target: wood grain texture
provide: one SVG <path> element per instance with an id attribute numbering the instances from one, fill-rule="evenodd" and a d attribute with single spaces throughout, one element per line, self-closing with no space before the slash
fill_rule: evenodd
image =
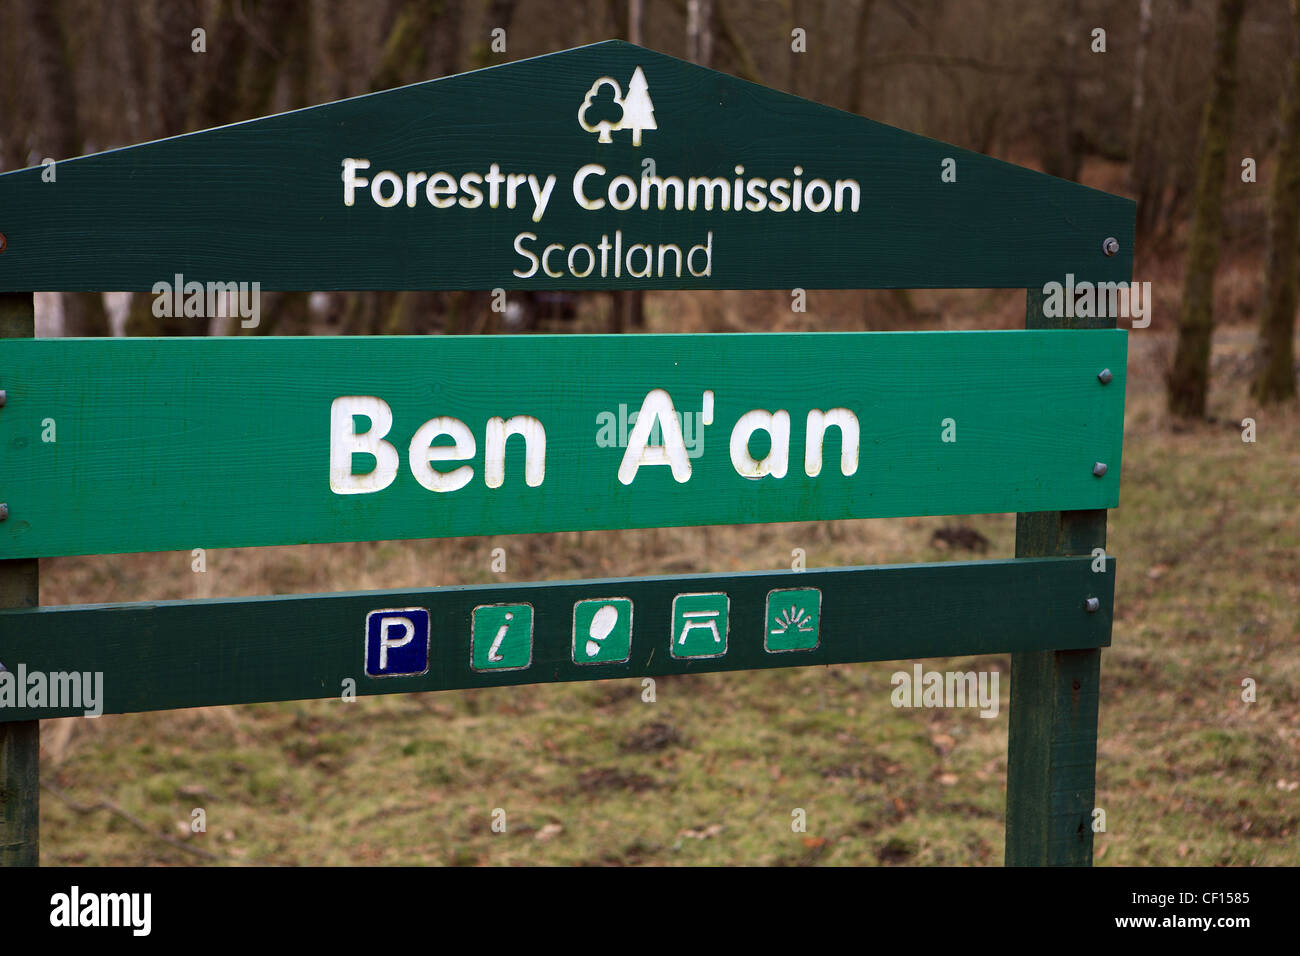
<path id="1" fill-rule="evenodd" d="M 618 41 L 609 42 L 59 163 L 54 182 L 42 182 L 40 167 L 0 175 L 0 230 L 9 241 L 0 259 L 0 290 L 147 290 L 179 273 L 195 281 L 258 281 L 265 290 L 453 289 L 1038 287 L 1072 273 L 1079 279 L 1111 281 L 1130 277 L 1135 204 L 1130 201 L 890 127 Z M 862 194 L 858 213 L 640 209 L 583 209 L 573 196 L 573 175 L 587 162 L 606 167 L 605 186 L 619 173 L 639 180 L 648 157 L 660 176 L 733 178 L 738 164 L 749 178 L 813 178 L 857 180 Z M 531 200 L 509 208 L 434 208 L 421 197 L 416 206 L 379 207 L 364 192 L 350 208 L 343 203 L 342 159 L 368 158 L 369 172 L 485 173 L 495 161 L 506 172 L 558 177 L 545 215 L 534 223 Z M 710 276 L 618 277 L 516 277 L 515 236 L 527 230 L 546 243 L 596 243 L 622 229 L 625 243 L 675 243 L 684 249 L 714 235 Z M 596 78 L 609 75 L 625 88 L 637 66 L 644 70 L 657 124 L 636 147 L 626 131 L 603 143 L 577 123 L 578 110 Z M 1107 236 L 1120 240 L 1120 254 L 1107 258 L 1101 250 Z M 956 182 L 940 179 L 945 159 L 955 159 Z"/>
<path id="2" fill-rule="evenodd" d="M 14 557 L 570 530 L 1109 507 L 1118 501 L 1127 333 L 990 332 L 607 336 L 146 339 L 0 341 L 0 384 L 10 395 L 0 419 L 0 481 L 11 515 L 0 527 L 0 557 Z M 336 495 L 329 483 L 330 407 L 334 398 L 347 395 L 378 396 L 391 406 L 398 471 L 390 486 L 375 493 Z M 602 415 L 634 414 L 655 388 L 665 388 L 702 438 L 688 481 L 678 482 L 666 466 L 643 466 L 629 485 L 617 478 L 625 452 L 608 433 L 601 447 Z M 407 448 L 418 427 L 435 416 L 453 416 L 468 425 L 477 443 L 473 480 L 456 492 L 430 492 L 414 478 Z M 736 421 L 752 409 L 790 412 L 789 470 L 785 477 L 743 478 L 733 464 L 729 440 Z M 484 480 L 485 424 L 490 416 L 535 415 L 546 429 L 546 478 L 535 488 L 524 484 L 523 438 L 508 440 L 504 485 L 490 489 Z M 859 418 L 861 452 L 856 473 L 842 474 L 839 430 L 828 429 L 820 475 L 808 477 L 804 459 L 808 412 L 848 408 Z M 700 425 L 704 390 L 715 392 L 714 424 Z M 40 440 L 46 419 L 57 422 L 57 443 Z M 955 420 L 955 442 L 942 441 L 948 418 Z M 375 461 L 357 456 L 353 470 L 367 472 Z M 1106 387 L 1096 377 L 1103 366 L 1116 374 Z M 1097 459 L 1110 466 L 1102 479 L 1091 473 Z M 749 446 L 756 457 L 766 454 L 761 435 Z"/>
<path id="3" fill-rule="evenodd" d="M 1012 655 L 1009 732 L 1006 843 L 1005 863 L 1020 866 L 1091 866 L 1093 853 L 1093 818 L 1099 708 L 1100 650 L 1023 651 Z M 1106 510 L 1074 510 L 1017 514 L 1016 556 L 1020 558 L 1054 555 L 1083 555 L 1106 546 Z M 1115 319 L 1089 320 L 1052 319 L 1043 316 L 1041 293 L 1028 291 L 1026 327 L 1091 329 L 1113 327 Z"/>
<path id="4" fill-rule="evenodd" d="M 0 612 L 0 657 L 45 672 L 102 672 L 105 713 L 267 701 L 339 697 L 348 678 L 361 695 L 583 680 L 590 680 L 1100 646 L 1109 643 L 1114 563 L 1095 575 L 1086 557 L 932 564 L 495 585 L 361 593 L 69 607 Z M 363 664 L 366 615 L 375 609 L 428 608 L 431 621 L 429 670 L 420 676 L 367 678 Z M 521 670 L 486 672 L 470 669 L 470 626 L 475 606 L 523 602 L 533 605 L 534 637 L 530 665 Z M 631 652 L 626 663 L 580 664 L 573 662 L 572 614 L 577 601 L 624 596 L 633 602 Z M 708 659 L 681 659 L 670 654 L 672 603 L 677 594 L 723 592 L 731 599 L 726 654 Z M 774 589 L 820 588 L 820 644 L 812 650 L 773 653 L 764 649 L 767 595 Z M 66 707 L 41 710 L 39 716 L 72 715 L 82 710 Z M 1089 595 L 1100 599 L 1097 613 L 1084 609 Z M 0 710 L 0 720 L 16 718 L 20 712 Z"/>
<path id="5" fill-rule="evenodd" d="M 39 859 L 39 769 L 40 725 L 37 719 L 7 721 L 0 725 L 0 866 L 37 866 Z M 0 608 L 31 608 L 39 605 L 38 561 L 34 559 L 0 560 Z M 34 299 L 30 293 L 0 294 L 0 337 L 31 337 L 34 333 Z M 0 651 L 0 665 L 4 664 L 4 654 Z M 4 407 L 0 405 L 0 417 L 4 414 Z M 0 502 L 4 498 L 0 488 Z"/>

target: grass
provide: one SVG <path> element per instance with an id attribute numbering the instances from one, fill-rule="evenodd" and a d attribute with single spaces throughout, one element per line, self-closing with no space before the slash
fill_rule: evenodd
<path id="1" fill-rule="evenodd" d="M 974 711 L 894 709 L 889 675 L 912 662 L 658 679 L 654 703 L 643 701 L 640 681 L 613 681 L 210 709 L 47 722 L 43 730 L 42 781 L 56 792 L 42 797 L 42 862 L 47 865 L 152 863 L 669 865 L 674 864 L 1001 864 L 1003 856 L 1009 659 L 927 661 L 932 669 L 1000 670 L 1000 715 L 984 720 Z M 1217 335 L 1213 413 L 1224 421 L 1177 430 L 1164 416 L 1159 372 L 1169 337 L 1155 328 L 1132 333 L 1122 506 L 1111 514 L 1110 547 L 1120 566 L 1113 647 L 1104 652 L 1096 803 L 1107 815 L 1094 850 L 1098 864 L 1300 864 L 1300 560 L 1300 410 L 1255 410 L 1246 397 L 1242 357 L 1252 337 L 1242 328 Z M 967 558 L 932 542 L 934 530 L 960 524 L 987 537 L 989 557 L 1013 554 L 1014 517 L 992 516 L 590 533 L 209 552 L 207 573 L 191 573 L 189 553 L 57 559 L 42 562 L 42 601 L 50 604 L 789 567 L 793 548 L 805 549 L 809 566 Z M 983 325 L 1014 322 L 1015 299 L 987 293 L 969 304 Z M 1258 442 L 1241 442 L 1240 418 L 1257 418 Z M 491 550 L 506 549 L 507 574 L 490 572 Z M 863 327 L 848 306 L 828 327 Z M 724 329 L 738 300 L 717 294 Z M 1241 700 L 1246 677 L 1256 681 L 1256 703 Z M 206 815 L 206 833 L 190 832 L 197 808 Z M 796 810 L 805 811 L 806 832 L 791 829 Z M 504 811 L 505 833 L 493 831 L 496 810 Z"/>

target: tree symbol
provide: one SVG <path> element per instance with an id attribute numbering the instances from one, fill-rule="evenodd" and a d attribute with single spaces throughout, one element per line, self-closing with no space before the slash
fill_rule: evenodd
<path id="1" fill-rule="evenodd" d="M 599 132 L 598 143 L 612 143 L 611 131 L 622 128 L 624 109 L 621 86 L 612 78 L 602 77 L 597 79 L 586 95 L 578 115 L 579 124 L 588 132 Z M 608 93 L 601 88 L 608 86 L 612 89 L 612 93 Z"/>
<path id="2" fill-rule="evenodd" d="M 626 95 L 622 103 L 623 109 L 623 118 L 619 128 L 633 130 L 633 146 L 641 146 L 641 134 L 643 129 L 658 129 L 654 116 L 654 105 L 648 93 L 647 82 L 641 67 L 637 66 L 630 80 Z"/>

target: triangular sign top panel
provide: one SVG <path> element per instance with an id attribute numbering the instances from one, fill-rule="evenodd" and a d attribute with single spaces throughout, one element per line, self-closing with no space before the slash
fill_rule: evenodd
<path id="1" fill-rule="evenodd" d="M 258 282 L 267 290 L 454 289 L 1032 287 L 1066 278 L 1119 281 L 1130 279 L 1134 207 L 1131 202 L 750 83 L 620 41 L 609 42 L 59 163 L 50 182 L 39 167 L 0 175 L 0 290 L 148 290 L 181 274 L 187 282 Z M 1108 238 L 1119 240 L 1117 256 L 1102 251 Z"/>

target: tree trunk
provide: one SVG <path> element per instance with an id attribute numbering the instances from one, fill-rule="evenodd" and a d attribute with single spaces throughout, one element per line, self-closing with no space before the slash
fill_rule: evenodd
<path id="1" fill-rule="evenodd" d="M 793 31 L 798 28 L 808 29 L 802 22 L 803 9 L 800 0 L 790 0 L 791 22 L 790 36 L 786 38 L 789 45 L 789 65 L 788 92 L 797 95 L 801 94 L 799 81 L 802 62 L 800 57 L 806 55 L 795 50 Z"/>
<path id="2" fill-rule="evenodd" d="M 1222 235 L 1222 199 L 1226 154 L 1234 115 L 1239 30 L 1244 10 L 1244 0 L 1219 0 L 1216 13 L 1214 61 L 1211 92 L 1202 118 L 1193 223 L 1185 267 L 1178 340 L 1174 363 L 1166 380 L 1169 412 L 1182 417 L 1205 417 L 1213 320 L 1213 291 Z"/>
<path id="3" fill-rule="evenodd" d="M 456 73 L 460 64 L 461 4 L 449 4 L 442 0 L 402 0 L 397 6 L 379 63 L 370 77 L 370 89 L 380 90 Z M 364 300 L 348 310 L 353 332 L 368 334 L 378 334 L 411 331 L 424 319 L 418 312 L 421 302 L 428 302 L 412 292 L 377 291 L 361 294 Z M 513 11 L 513 4 L 493 4 L 494 16 L 509 16 Z M 448 327 L 461 325 L 458 317 L 448 316 Z M 494 22 L 491 27 L 507 25 Z"/>
<path id="4" fill-rule="evenodd" d="M 1129 189 L 1138 204 L 1136 238 L 1142 246 L 1149 237 L 1155 224 L 1154 215 L 1159 209 L 1158 197 L 1153 195 L 1152 156 L 1151 141 L 1146 128 L 1148 123 L 1147 106 L 1147 66 L 1150 44 L 1153 0 L 1140 0 L 1138 30 L 1134 64 L 1134 82 L 1131 112 Z"/>
<path id="5" fill-rule="evenodd" d="M 154 7 L 155 22 L 151 24 L 154 35 L 150 38 L 157 46 L 159 54 L 155 59 L 157 81 L 154 88 L 154 137 L 170 137 L 189 131 L 191 92 L 199 57 L 205 57 L 210 54 L 192 52 L 192 29 L 203 25 L 197 3 L 192 0 L 165 0 Z M 220 42 L 221 38 L 209 36 L 206 41 L 212 45 Z M 133 57 L 139 57 L 138 51 L 133 51 Z"/>
<path id="6" fill-rule="evenodd" d="M 687 59 L 707 68 L 712 65 L 713 27 L 713 0 L 687 0 Z"/>
<path id="7" fill-rule="evenodd" d="M 1060 55 L 1069 68 L 1061 75 L 1059 110 L 1050 120 L 1050 129 L 1046 132 L 1047 144 L 1044 166 L 1046 172 L 1064 179 L 1077 180 L 1081 164 L 1081 136 L 1078 124 L 1079 78 L 1079 66 L 1089 55 L 1089 40 L 1081 39 L 1087 32 L 1083 29 L 1079 0 L 1072 0 L 1061 14 L 1062 20 L 1059 37 Z"/>
<path id="8" fill-rule="evenodd" d="M 848 111 L 860 115 L 863 111 L 863 101 L 866 76 L 866 51 L 869 35 L 869 29 L 874 0 L 861 0 L 855 30 L 854 61 L 851 73 L 851 87 L 849 92 Z"/>
<path id="9" fill-rule="evenodd" d="M 72 65 L 62 17 L 63 6 L 53 0 L 29 0 L 26 9 L 32 40 L 29 62 L 43 95 L 39 97 L 37 143 L 43 159 L 47 157 L 59 160 L 76 157 L 84 151 Z M 100 336 L 109 334 L 108 320 L 101 293 L 63 293 L 62 298 L 64 309 L 64 336 Z"/>
<path id="10" fill-rule="evenodd" d="M 643 31 L 644 11 L 644 0 L 628 0 L 628 29 L 627 33 L 628 41 L 637 45 L 644 45 Z"/>
<path id="11" fill-rule="evenodd" d="M 610 332 L 626 332 L 629 328 L 634 329 L 644 327 L 644 290 L 628 290 L 613 293 L 610 328 Z M 632 44 L 643 45 L 643 0 L 626 0 L 626 37 Z"/>
<path id="12" fill-rule="evenodd" d="M 1281 97 L 1281 136 L 1271 194 L 1269 249 L 1266 266 L 1265 301 L 1259 324 L 1256 377 L 1252 385 L 1252 394 L 1263 403 L 1277 402 L 1296 396 L 1293 337 L 1297 302 L 1297 273 L 1300 269 L 1300 107 L 1300 0 L 1291 0 L 1292 26 L 1292 47 L 1288 84 Z"/>
<path id="13" fill-rule="evenodd" d="M 191 129 L 207 129 L 251 116 L 238 116 L 238 85 L 236 79 L 249 42 L 241 33 L 231 8 L 231 0 L 218 0 L 207 19 L 207 53 L 195 55 L 209 58 L 198 66 L 191 89 L 188 124 Z"/>

